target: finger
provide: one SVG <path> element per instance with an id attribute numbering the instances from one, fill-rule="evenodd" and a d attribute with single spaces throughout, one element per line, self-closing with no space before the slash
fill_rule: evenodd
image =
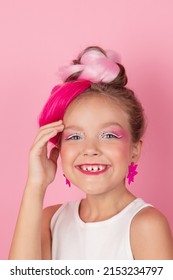
<path id="1" fill-rule="evenodd" d="M 55 135 L 58 133 L 62 132 L 64 128 L 64 125 L 61 124 L 61 125 L 49 128 L 45 128 L 44 130 L 39 131 L 37 136 L 36 137 L 34 141 L 34 144 L 38 142 L 41 138 L 43 136 L 54 131 L 58 131 L 57 132 Z"/>
<path id="2" fill-rule="evenodd" d="M 39 140 L 33 144 L 33 146 L 31 148 L 31 153 L 33 153 L 35 155 L 42 155 L 40 154 L 45 153 L 48 141 L 58 133 L 58 131 L 59 130 L 55 129 L 54 130 L 41 136 Z"/>
<path id="3" fill-rule="evenodd" d="M 62 124 L 62 120 L 58 120 L 60 121 L 53 122 L 40 127 L 40 130 L 42 130 L 46 128 L 56 127 L 58 125 Z"/>
<path id="4" fill-rule="evenodd" d="M 46 125 L 40 127 L 37 134 L 34 142 L 37 141 L 37 137 L 38 138 L 43 134 L 41 133 L 45 134 L 45 133 L 50 131 L 54 129 L 55 128 L 60 127 L 58 126 L 62 125 L 62 120 L 58 120 L 60 121 L 53 122 Z"/>

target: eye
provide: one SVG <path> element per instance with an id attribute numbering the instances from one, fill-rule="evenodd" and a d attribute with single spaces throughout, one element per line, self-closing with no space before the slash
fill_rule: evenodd
<path id="1" fill-rule="evenodd" d="M 77 134 L 72 135 L 68 136 L 65 140 L 77 140 L 81 139 L 81 136 Z"/>
<path id="2" fill-rule="evenodd" d="M 104 138 L 108 138 L 108 139 L 112 138 L 119 139 L 123 137 L 120 135 L 114 134 L 116 133 L 103 133 L 102 136 Z"/>

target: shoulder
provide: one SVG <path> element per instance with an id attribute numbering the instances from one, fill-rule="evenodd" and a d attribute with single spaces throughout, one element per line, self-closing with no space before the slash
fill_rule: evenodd
<path id="1" fill-rule="evenodd" d="M 50 222 L 52 218 L 55 213 L 62 205 L 60 204 L 56 205 L 55 205 L 44 208 L 42 214 L 43 222 L 47 223 L 46 222 L 50 224 Z"/>
<path id="2" fill-rule="evenodd" d="M 50 230 L 50 223 L 52 218 L 55 213 L 61 206 L 61 204 L 57 204 L 59 205 L 55 205 L 44 208 L 42 212 L 42 229 L 45 230 Z"/>
<path id="3" fill-rule="evenodd" d="M 47 207 L 42 211 L 42 218 L 41 235 L 42 253 L 42 259 L 51 259 L 51 248 L 52 242 L 51 238 L 50 223 L 52 218 L 55 213 L 61 206 L 61 204 L 57 204 L 59 205 L 55 205 Z"/>
<path id="4" fill-rule="evenodd" d="M 167 220 L 163 214 L 155 208 L 151 207 L 146 207 L 139 211 L 132 221 L 131 226 L 131 236 L 130 238 L 132 251 L 135 259 L 173 259 L 173 241 L 171 231 Z"/>

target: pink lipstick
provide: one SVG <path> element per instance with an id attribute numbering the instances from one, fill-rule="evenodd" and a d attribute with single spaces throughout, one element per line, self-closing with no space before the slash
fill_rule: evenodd
<path id="1" fill-rule="evenodd" d="M 86 175 L 98 175 L 102 174 L 108 170 L 110 166 L 111 165 L 99 164 L 81 164 L 83 165 L 79 165 L 75 167 L 81 172 Z"/>

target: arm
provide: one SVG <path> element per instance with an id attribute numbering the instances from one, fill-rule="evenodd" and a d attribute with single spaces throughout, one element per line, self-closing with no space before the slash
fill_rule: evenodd
<path id="1" fill-rule="evenodd" d="M 52 239 L 50 227 L 50 223 L 52 218 L 54 214 L 59 208 L 62 205 L 54 205 L 56 206 L 51 206 L 44 209 L 42 213 L 42 217 L 41 234 L 41 241 L 42 255 L 42 259 L 46 260 L 50 260 L 52 257 Z"/>
<path id="2" fill-rule="evenodd" d="M 54 180 L 57 168 L 58 148 L 52 148 L 49 158 L 47 152 L 47 144 L 50 139 L 58 133 L 63 130 L 62 120 L 58 122 L 46 125 L 40 129 L 38 134 L 31 148 L 29 156 L 29 160 L 28 177 L 19 213 L 14 234 L 9 255 L 9 259 L 42 259 L 41 238 L 42 211 L 44 198 L 48 185 Z"/>
<path id="3" fill-rule="evenodd" d="M 135 217 L 132 222 L 131 227 L 131 245 L 133 253 L 135 259 L 142 260 L 173 260 L 173 241 L 170 229 L 167 221 L 165 217 L 157 210 L 151 207 L 147 207 L 139 212 Z"/>
<path id="4" fill-rule="evenodd" d="M 27 184 L 24 193 L 19 213 L 16 225 L 15 231 L 12 242 L 9 257 L 9 259 L 41 259 L 41 220 L 42 210 L 44 195 L 40 193 L 37 189 L 38 186 Z"/>

